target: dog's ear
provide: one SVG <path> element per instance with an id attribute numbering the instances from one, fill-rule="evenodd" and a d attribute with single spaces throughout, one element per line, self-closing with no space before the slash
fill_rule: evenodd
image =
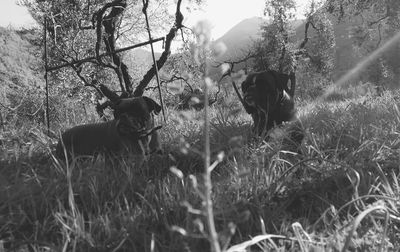
<path id="1" fill-rule="evenodd" d="M 154 111 L 155 114 L 159 114 L 159 113 L 161 110 L 161 106 L 156 102 L 152 99 L 148 97 L 144 96 L 143 97 L 143 98 L 147 105 L 150 111 Z"/>
<path id="2" fill-rule="evenodd" d="M 118 102 L 120 98 L 115 92 L 111 91 L 108 87 L 103 84 L 100 84 L 99 88 L 101 92 L 102 92 L 104 96 L 108 98 L 112 103 L 114 103 Z"/>

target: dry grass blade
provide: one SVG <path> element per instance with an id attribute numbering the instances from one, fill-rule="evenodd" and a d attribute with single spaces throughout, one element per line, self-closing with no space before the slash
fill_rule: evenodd
<path id="1" fill-rule="evenodd" d="M 400 111 L 396 103 L 393 103 L 393 105 L 394 109 L 397 122 L 400 123 Z"/>
<path id="2" fill-rule="evenodd" d="M 292 224 L 292 228 L 298 241 L 300 245 L 301 251 L 305 251 L 304 252 L 308 251 L 308 244 L 305 243 L 305 237 L 307 242 L 311 242 L 312 240 L 310 236 L 305 232 L 300 223 L 296 222 Z"/>
<path id="3" fill-rule="evenodd" d="M 391 186 L 387 177 L 383 171 L 381 165 L 378 164 L 380 163 L 376 163 L 377 170 L 379 173 L 380 179 L 381 177 L 381 182 L 383 186 L 384 187 L 387 194 L 389 194 L 389 196 L 394 197 L 395 195 L 394 190 L 393 192 L 392 186 Z"/>
<path id="4" fill-rule="evenodd" d="M 345 209 L 352 204 L 356 203 L 358 201 L 365 199 L 372 198 L 384 200 L 389 201 L 395 201 L 398 199 L 390 197 L 376 194 L 377 195 L 364 195 L 354 199 L 348 202 L 341 207 L 336 211 L 336 215 L 337 215 Z M 333 218 L 329 224 L 330 225 L 332 225 L 334 220 Z"/>
<path id="5" fill-rule="evenodd" d="M 260 221 L 261 230 L 263 235 L 267 235 L 266 229 L 265 227 L 265 223 L 262 217 L 261 216 L 259 217 Z M 277 245 L 271 238 L 267 238 L 266 240 L 268 240 L 268 241 L 272 246 L 275 251 L 279 251 L 279 249 Z M 264 246 L 266 247 L 267 246 L 267 242 L 265 241 L 263 241 L 262 244 Z M 259 246 L 261 247 L 262 250 L 262 247 L 263 246 Z M 263 250 L 267 250 L 265 249 L 263 249 Z"/>
<path id="6" fill-rule="evenodd" d="M 379 251 L 383 251 L 384 247 L 386 234 L 388 226 L 389 217 L 389 213 L 386 207 L 384 206 L 375 206 L 368 209 L 359 214 L 353 222 L 353 224 L 351 229 L 347 237 L 346 238 L 345 244 L 342 249 L 342 252 L 348 251 L 347 250 L 349 246 L 353 235 L 355 231 L 363 219 L 371 213 L 375 211 L 379 211 L 380 210 L 385 212 L 386 213 L 385 218 L 385 222 L 380 246 Z"/>
<path id="7" fill-rule="evenodd" d="M 269 234 L 265 235 L 259 235 L 254 237 L 250 240 L 233 246 L 229 248 L 226 252 L 245 252 L 247 248 L 258 243 L 262 241 L 271 239 L 272 238 L 277 238 L 286 239 L 286 237 L 281 235 L 274 235 Z"/>

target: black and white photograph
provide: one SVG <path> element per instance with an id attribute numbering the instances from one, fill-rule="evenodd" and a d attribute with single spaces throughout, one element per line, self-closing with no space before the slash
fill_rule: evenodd
<path id="1" fill-rule="evenodd" d="M 400 0 L 0 0 L 0 252 L 275 252 L 400 251 Z"/>

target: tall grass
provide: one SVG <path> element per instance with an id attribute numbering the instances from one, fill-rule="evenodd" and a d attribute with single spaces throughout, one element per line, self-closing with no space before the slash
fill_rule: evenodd
<path id="1" fill-rule="evenodd" d="M 341 102 L 311 105 L 300 108 L 301 119 L 306 131 L 306 139 L 301 149 L 302 155 L 285 151 L 278 136 L 267 144 L 255 142 L 246 135 L 249 129 L 249 119 L 242 111 L 240 116 L 226 116 L 237 112 L 229 107 L 211 107 L 210 157 L 214 159 L 221 150 L 225 152 L 225 158 L 212 172 L 213 187 L 212 194 L 215 227 L 222 251 L 239 251 L 249 246 L 255 246 L 263 250 L 320 250 L 333 251 L 346 249 L 371 250 L 387 250 L 399 248 L 396 227 L 400 218 L 398 210 L 399 194 L 399 143 L 398 124 L 400 117 L 397 107 L 400 97 L 398 93 L 386 93 L 382 96 L 348 100 Z M 1 148 L 9 154 L 1 159 L 1 224 L 0 237 L 6 250 L 93 251 L 211 251 L 204 210 L 203 152 L 202 111 L 187 111 L 188 115 L 199 120 L 194 122 L 179 116 L 180 111 L 169 111 L 168 120 L 179 120 L 179 127 L 165 126 L 162 136 L 168 155 L 153 156 L 144 168 L 135 168 L 135 159 L 131 156 L 112 163 L 106 163 L 102 157 L 73 163 L 70 167 L 53 161 L 47 147 L 49 142 L 56 142 L 36 130 L 28 134 L 21 134 L 18 159 L 13 157 L 17 147 L 8 140 Z"/>
<path id="2" fill-rule="evenodd" d="M 152 156 L 145 165 L 138 167 L 136 157 L 127 157 L 111 161 L 99 156 L 92 159 L 76 161 L 67 165 L 53 158 L 51 152 L 57 139 L 56 134 L 50 137 L 43 134 L 47 130 L 26 124 L 20 127 L 7 126 L 0 136 L 3 141 L 0 149 L 0 251 L 241 251 L 250 250 L 273 251 L 379 251 L 398 250 L 400 246 L 398 236 L 400 188 L 399 184 L 400 136 L 399 92 L 387 92 L 380 96 L 348 96 L 324 102 L 303 104 L 299 109 L 300 119 L 305 129 L 306 138 L 298 153 L 286 148 L 284 139 L 288 124 L 282 127 L 268 143 L 255 140 L 250 135 L 250 117 L 232 103 L 206 107 L 203 111 L 188 110 L 183 112 L 167 109 L 168 122 L 160 133 L 166 154 Z M 213 85 L 207 74 L 205 64 L 204 82 Z M 204 44 L 198 50 L 200 61 Z"/>

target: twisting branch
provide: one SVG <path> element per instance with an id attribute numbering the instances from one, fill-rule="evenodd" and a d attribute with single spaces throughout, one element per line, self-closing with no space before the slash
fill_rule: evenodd
<path id="1" fill-rule="evenodd" d="M 225 64 L 227 64 L 229 65 L 229 69 L 222 75 L 218 81 L 219 84 L 225 77 L 230 76 L 235 66 L 236 65 L 246 62 L 251 59 L 256 57 L 256 55 L 253 51 L 252 53 L 250 50 L 246 53 L 246 55 L 241 58 L 234 60 L 226 61 L 222 62 L 218 62 L 214 67 L 220 67 Z"/>
<path id="2" fill-rule="evenodd" d="M 227 64 L 229 65 L 229 69 L 222 75 L 218 81 L 218 87 L 224 78 L 229 76 L 231 79 L 231 83 L 240 101 L 245 108 L 246 106 L 246 105 L 239 91 L 235 82 L 232 77 L 232 73 L 235 66 L 236 65 L 241 63 L 246 62 L 251 59 L 256 57 L 256 56 L 253 52 L 249 51 L 248 51 L 246 55 L 240 59 L 222 62 L 219 63 L 215 66 L 218 67 L 222 67 L 222 65 Z"/>
<path id="3" fill-rule="evenodd" d="M 99 89 L 101 94 L 107 98 L 109 99 L 105 102 L 100 104 L 98 101 L 96 105 L 96 110 L 98 114 L 99 114 L 101 118 L 105 118 L 104 111 L 107 107 L 114 108 L 115 104 L 120 98 L 116 93 L 111 90 L 106 86 L 102 84 L 100 84 Z M 124 95 L 123 93 L 122 97 Z"/>
<path id="4" fill-rule="evenodd" d="M 61 28 L 61 25 L 57 24 L 56 20 L 55 19 L 56 15 L 57 16 L 61 14 L 59 13 L 55 15 L 54 16 L 52 12 L 51 11 L 50 15 L 53 25 L 53 32 L 54 40 L 54 44 L 57 45 L 57 28 Z"/>
<path id="5" fill-rule="evenodd" d="M 304 37 L 303 41 L 300 43 L 299 47 L 294 54 L 297 60 L 300 56 L 303 56 L 308 58 L 313 62 L 315 62 L 315 60 L 305 49 L 306 44 L 309 42 L 309 38 L 308 33 L 311 25 L 312 28 L 314 28 L 314 30 L 318 31 L 317 27 L 315 26 L 313 17 L 311 14 L 307 19 L 305 26 Z"/>
<path id="6" fill-rule="evenodd" d="M 188 79 L 185 78 L 181 76 L 179 76 L 175 74 L 173 74 L 168 80 L 164 80 L 166 79 L 160 81 L 160 84 L 169 83 L 179 80 L 184 81 L 189 88 L 190 88 L 192 92 L 193 90 L 193 89 L 189 83 Z"/>
<path id="7" fill-rule="evenodd" d="M 388 18 L 389 17 L 390 17 L 388 13 L 386 13 L 386 15 L 374 21 L 369 22 L 368 25 L 368 26 L 372 26 L 378 23 L 379 23 L 384 20 Z"/>
<path id="8" fill-rule="evenodd" d="M 100 89 L 103 95 L 109 99 L 110 101 L 114 103 L 118 101 L 120 97 L 114 92 L 112 91 L 106 86 L 102 84 L 100 84 Z"/>
<path id="9" fill-rule="evenodd" d="M 175 15 L 175 21 L 173 26 L 170 30 L 166 37 L 165 43 L 164 50 L 161 55 L 156 64 L 157 64 L 158 69 L 161 69 L 167 60 L 169 56 L 171 53 L 171 44 L 177 33 L 183 26 L 182 24 L 184 17 L 180 10 L 181 6 L 182 0 L 178 0 Z M 151 79 L 155 76 L 156 72 L 156 69 L 154 63 L 153 65 L 144 76 L 137 87 L 136 88 L 133 94 L 135 96 L 142 96 L 144 92 L 146 86 L 150 83 Z"/>
<path id="10" fill-rule="evenodd" d="M 379 48 L 380 45 L 382 40 L 381 28 L 381 24 L 379 24 L 378 27 L 378 39 L 377 43 L 375 47 L 375 51 L 378 47 Z"/>
<path id="11" fill-rule="evenodd" d="M 64 67 L 73 65 L 74 64 L 78 64 L 85 63 L 89 62 L 95 64 L 99 64 L 96 60 L 96 56 L 93 56 L 87 57 L 83 59 L 75 59 L 72 57 L 63 53 L 61 49 L 57 50 L 65 57 L 71 58 L 71 62 L 69 62 L 59 65 L 51 67 L 48 67 L 47 71 L 52 71 L 60 69 Z M 149 44 L 150 43 L 152 43 L 157 42 L 165 39 L 162 37 L 152 40 L 153 41 L 148 41 L 130 46 L 118 49 L 116 51 L 112 52 L 103 53 L 98 56 L 103 57 L 110 55 L 114 53 L 119 53 Z"/>
<path id="12" fill-rule="evenodd" d="M 101 9 L 94 13 L 92 17 L 92 23 L 93 27 L 96 27 L 96 37 L 97 35 L 95 50 L 96 56 L 96 60 L 101 64 L 105 64 L 100 56 L 100 51 L 102 40 L 103 33 L 102 26 L 103 16 L 107 9 L 112 7 L 116 5 L 113 1 L 112 3 L 108 3 L 104 5 Z M 112 67 L 114 66 L 110 66 L 108 67 Z"/>
<path id="13" fill-rule="evenodd" d="M 311 20 L 311 18 L 310 16 L 307 20 L 306 24 L 305 25 L 304 38 L 299 47 L 299 49 L 303 49 L 306 45 L 309 40 L 308 34 L 309 26 L 312 25 L 314 29 L 316 29 L 315 26 Z"/>
<path id="14" fill-rule="evenodd" d="M 79 78 L 83 81 L 85 87 L 86 86 L 91 87 L 95 89 L 99 94 L 103 94 L 97 86 L 96 87 L 97 81 L 93 79 L 93 80 L 89 82 L 83 75 L 82 77 L 81 71 L 82 73 L 82 69 L 81 65 L 71 65 L 71 66 L 74 70 Z"/>
<path id="15" fill-rule="evenodd" d="M 123 14 L 126 8 L 127 4 L 126 0 L 114 0 L 113 2 L 105 4 L 101 9 L 94 14 L 91 21 L 96 23 L 96 33 L 97 37 L 96 46 L 96 58 L 99 63 L 104 66 L 113 69 L 117 76 L 119 80 L 121 90 L 124 94 L 126 91 L 129 95 L 132 91 L 131 78 L 128 71 L 128 67 L 123 63 L 119 55 L 115 53 L 112 53 L 111 56 L 113 64 L 103 62 L 100 56 L 100 49 L 102 40 L 105 43 L 107 52 L 116 52 L 116 42 L 115 31 L 119 21 L 118 17 Z M 106 36 L 103 36 L 102 27 L 103 25 Z M 106 15 L 105 14 L 110 7 L 111 11 Z"/>
<path id="16" fill-rule="evenodd" d="M 181 76 L 175 74 L 170 77 L 172 78 L 167 79 L 163 79 L 160 81 L 160 85 L 171 83 L 175 81 L 184 81 L 187 87 L 189 87 L 191 93 L 195 92 L 193 88 L 187 79 Z M 154 91 L 158 89 L 158 86 L 149 86 L 145 88 L 146 92 L 148 90 L 152 90 Z M 168 91 L 168 89 L 166 89 L 166 92 L 171 95 L 173 95 L 173 92 Z"/>

